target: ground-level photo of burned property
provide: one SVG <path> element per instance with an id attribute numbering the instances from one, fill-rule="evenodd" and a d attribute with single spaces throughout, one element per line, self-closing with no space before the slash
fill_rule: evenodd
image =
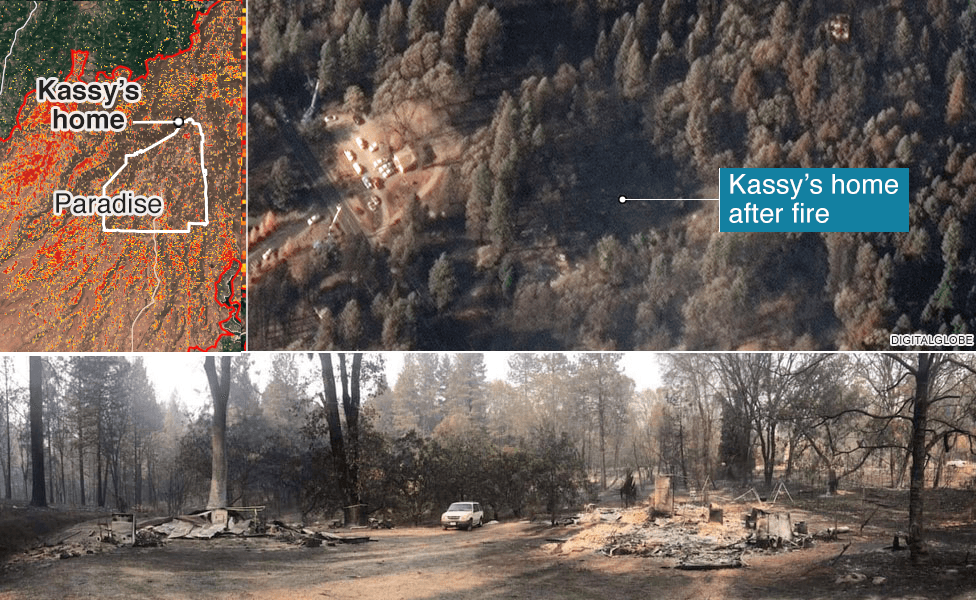
<path id="1" fill-rule="evenodd" d="M 656 597 L 721 598 L 975 598 L 976 564 L 976 359 L 953 354 L 287 354 L 206 358 L 145 356 L 1 357 L 3 498 L 0 509 L 0 598 L 559 598 Z"/>
<path id="2" fill-rule="evenodd" d="M 967 0 L 696 0 L 333 0 L 289 3 L 255 0 L 249 3 L 249 255 L 251 348 L 263 350 L 887 350 L 893 333 L 970 333 L 976 329 L 976 219 L 976 87 L 976 4 Z M 717 197 L 720 167 L 908 168 L 909 231 L 896 233 L 720 233 Z M 664 200 L 620 203 L 619 198 Z"/>

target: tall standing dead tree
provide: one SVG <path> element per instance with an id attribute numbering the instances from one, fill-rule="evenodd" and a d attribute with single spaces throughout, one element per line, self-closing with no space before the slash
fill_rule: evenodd
<path id="1" fill-rule="evenodd" d="M 204 369 L 206 373 L 214 405 L 212 432 L 212 469 L 211 486 L 208 504 L 208 508 L 227 507 L 227 482 L 228 472 L 225 442 L 226 434 L 226 418 L 230 384 L 230 356 L 221 356 L 221 371 L 219 377 L 212 356 L 207 356 L 204 362 Z"/>
<path id="2" fill-rule="evenodd" d="M 12 466 L 12 459 L 11 422 L 10 415 L 13 398 L 10 383 L 12 372 L 12 359 L 9 355 L 2 358 L 2 369 L 4 380 L 4 389 L 3 393 L 4 403 L 4 409 L 5 445 L 4 452 L 5 460 L 0 460 L 3 468 L 4 484 L 4 497 L 8 500 L 12 499 L 12 482 L 11 478 Z"/>
<path id="3" fill-rule="evenodd" d="M 319 353 L 324 387 L 323 406 L 329 430 L 330 445 L 333 462 L 345 502 L 349 505 L 360 504 L 361 499 L 358 480 L 360 389 L 360 379 L 362 360 L 362 353 L 355 353 L 352 357 L 351 368 L 347 374 L 345 354 L 339 353 L 339 363 L 343 412 L 345 417 L 347 436 L 343 432 L 339 409 L 339 401 L 331 353 Z"/>
<path id="4" fill-rule="evenodd" d="M 925 469 L 930 452 L 939 443 L 948 443 L 949 437 L 959 435 L 972 439 L 976 437 L 966 423 L 953 422 L 954 402 L 966 393 L 970 386 L 969 377 L 976 372 L 971 365 L 946 354 L 918 353 L 913 364 L 905 355 L 891 354 L 891 358 L 901 365 L 906 375 L 914 380 L 914 388 L 911 398 L 911 436 L 908 450 L 911 460 L 909 494 L 909 521 L 908 544 L 913 562 L 917 562 L 925 555 L 924 536 L 924 501 Z"/>
<path id="5" fill-rule="evenodd" d="M 29 409 L 31 448 L 32 493 L 31 502 L 33 506 L 43 507 L 47 506 L 45 485 L 43 425 L 42 360 L 41 356 L 29 356 Z"/>
<path id="6" fill-rule="evenodd" d="M 941 359 L 931 354 L 919 354 L 915 368 L 908 367 L 915 378 L 915 387 L 913 405 L 911 449 L 912 463 L 910 473 L 909 508 L 909 531 L 908 544 L 913 562 L 917 560 L 922 552 L 923 502 L 924 473 L 926 461 L 926 449 L 925 442 L 929 403 L 930 380 L 932 367 L 937 366 Z"/>

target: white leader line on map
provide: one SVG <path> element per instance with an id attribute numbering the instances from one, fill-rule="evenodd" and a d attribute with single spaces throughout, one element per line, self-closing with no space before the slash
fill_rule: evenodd
<path id="1" fill-rule="evenodd" d="M 37 8 L 39 7 L 39 3 L 35 1 L 34 4 L 34 8 L 28 16 L 28 18 L 20 28 L 16 30 L 8 53 L 4 59 L 3 72 L 2 76 L 0 76 L 0 94 L 2 94 L 5 81 L 5 73 L 7 66 L 7 62 L 13 51 L 13 49 L 17 39 L 17 35 L 26 27 Z"/>
<path id="2" fill-rule="evenodd" d="M 178 118 L 174 120 L 156 121 L 132 121 L 133 125 L 151 124 L 149 125 L 173 125 L 177 128 L 168 135 L 147 147 L 130 154 L 126 154 L 123 165 L 107 180 L 100 193 L 105 196 L 108 187 L 115 179 L 129 164 L 129 159 L 139 156 L 160 145 L 177 135 L 181 132 L 181 126 L 185 124 L 191 124 L 195 125 L 200 135 L 200 163 L 203 180 L 203 192 L 205 208 L 204 220 L 200 222 L 187 222 L 187 229 L 129 229 L 107 228 L 106 223 L 107 216 L 102 216 L 102 228 L 104 232 L 117 233 L 189 233 L 193 226 L 209 226 L 209 211 L 207 170 L 204 163 L 204 155 L 205 137 L 202 125 L 191 118 L 182 119 Z"/>
<path id="3" fill-rule="evenodd" d="M 622 204 L 629 202 L 678 202 L 691 200 L 702 201 L 717 201 L 720 199 L 714 198 L 701 199 L 687 198 L 683 199 L 671 198 L 631 198 L 621 195 L 617 200 Z"/>

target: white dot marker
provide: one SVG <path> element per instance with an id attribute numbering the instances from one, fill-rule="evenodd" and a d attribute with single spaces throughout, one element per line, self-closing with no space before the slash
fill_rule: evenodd
<path id="1" fill-rule="evenodd" d="M 621 204 L 627 203 L 626 202 L 627 200 L 626 196 L 622 195 L 618 199 Z"/>
<path id="2" fill-rule="evenodd" d="M 178 128 L 180 128 L 184 123 L 184 119 L 181 117 L 176 117 L 173 121 L 174 126 Z"/>

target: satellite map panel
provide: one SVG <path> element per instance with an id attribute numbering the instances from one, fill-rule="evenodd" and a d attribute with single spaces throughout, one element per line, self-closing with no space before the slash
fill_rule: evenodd
<path id="1" fill-rule="evenodd" d="M 241 0 L 201 1 L 54 2 L 15 1 L 0 3 L 0 227 L 0 351 L 240 351 L 245 345 L 244 255 L 243 236 L 245 127 L 245 3 Z"/>

